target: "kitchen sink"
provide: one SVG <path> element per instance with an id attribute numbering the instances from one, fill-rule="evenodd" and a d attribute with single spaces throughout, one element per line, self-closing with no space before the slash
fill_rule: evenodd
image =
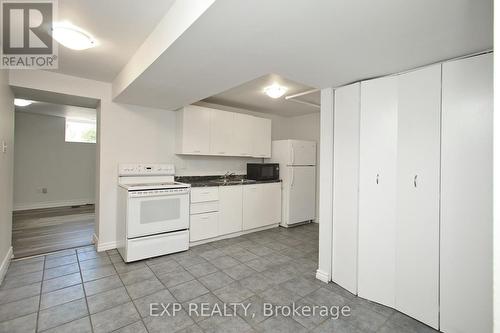
<path id="1" fill-rule="evenodd" d="M 228 185 L 247 184 L 253 183 L 257 182 L 255 180 L 243 179 L 236 180 L 224 179 L 217 179 L 211 181 L 212 183 L 220 185 Z"/>

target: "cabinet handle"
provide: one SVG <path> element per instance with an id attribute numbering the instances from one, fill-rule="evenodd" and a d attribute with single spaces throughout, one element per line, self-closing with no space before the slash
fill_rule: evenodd
<path id="1" fill-rule="evenodd" d="M 199 153 L 202 151 L 198 150 L 194 150 L 193 153 Z"/>
<path id="2" fill-rule="evenodd" d="M 379 183 L 379 179 L 380 175 L 378 173 L 376 176 L 376 182 L 377 186 Z"/>
<path id="3" fill-rule="evenodd" d="M 415 175 L 414 178 L 413 182 L 414 184 L 415 189 L 417 186 L 417 179 L 418 175 Z"/>

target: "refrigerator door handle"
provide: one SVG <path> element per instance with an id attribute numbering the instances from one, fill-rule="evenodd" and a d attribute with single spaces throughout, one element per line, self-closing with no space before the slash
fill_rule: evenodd
<path id="1" fill-rule="evenodd" d="M 291 187 L 295 186 L 294 185 L 294 170 L 295 169 L 291 168 L 292 176 L 291 183 Z"/>
<path id="2" fill-rule="evenodd" d="M 292 159 L 291 164 L 294 165 L 295 163 L 295 152 L 293 146 L 291 149 L 291 161 Z"/>

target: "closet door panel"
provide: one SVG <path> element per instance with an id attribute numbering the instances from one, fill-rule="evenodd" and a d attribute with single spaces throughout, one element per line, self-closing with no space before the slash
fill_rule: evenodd
<path id="1" fill-rule="evenodd" d="M 484 333 L 492 331 L 492 277 L 493 192 L 493 58 L 492 53 L 450 62 L 443 64 L 442 140 L 441 193 L 440 314 L 441 330 L 445 332 L 471 332 Z"/>
<path id="2" fill-rule="evenodd" d="M 358 296 L 360 296 L 394 308 L 395 264 L 395 234 L 396 200 L 397 115 L 397 76 L 371 80 L 361 83 L 360 154 L 360 185 L 359 210 Z"/>
<path id="3" fill-rule="evenodd" d="M 360 99 L 360 83 L 355 83 L 335 90 L 334 129 L 334 197 L 333 202 L 334 230 L 333 235 L 334 239 L 333 258 L 333 281 L 353 293 L 357 295 L 358 237 L 358 201 L 359 179 L 359 143 Z"/>
<path id="4" fill-rule="evenodd" d="M 435 328 L 438 327 L 439 306 L 438 301 L 439 279 L 439 195 L 440 163 L 440 120 L 441 98 L 441 65 L 435 65 L 398 76 L 398 140 L 397 189 L 396 249 L 395 308 Z"/>

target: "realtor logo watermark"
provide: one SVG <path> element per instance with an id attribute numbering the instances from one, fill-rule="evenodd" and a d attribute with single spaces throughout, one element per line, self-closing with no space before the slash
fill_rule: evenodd
<path id="1" fill-rule="evenodd" d="M 53 22 L 55 18 L 57 4 L 57 0 L 35 0 L 27 1 L 1 0 L 2 34 L 2 41 L 1 68 L 20 69 L 57 69 L 58 65 L 57 46 L 52 37 L 52 32 Z"/>

